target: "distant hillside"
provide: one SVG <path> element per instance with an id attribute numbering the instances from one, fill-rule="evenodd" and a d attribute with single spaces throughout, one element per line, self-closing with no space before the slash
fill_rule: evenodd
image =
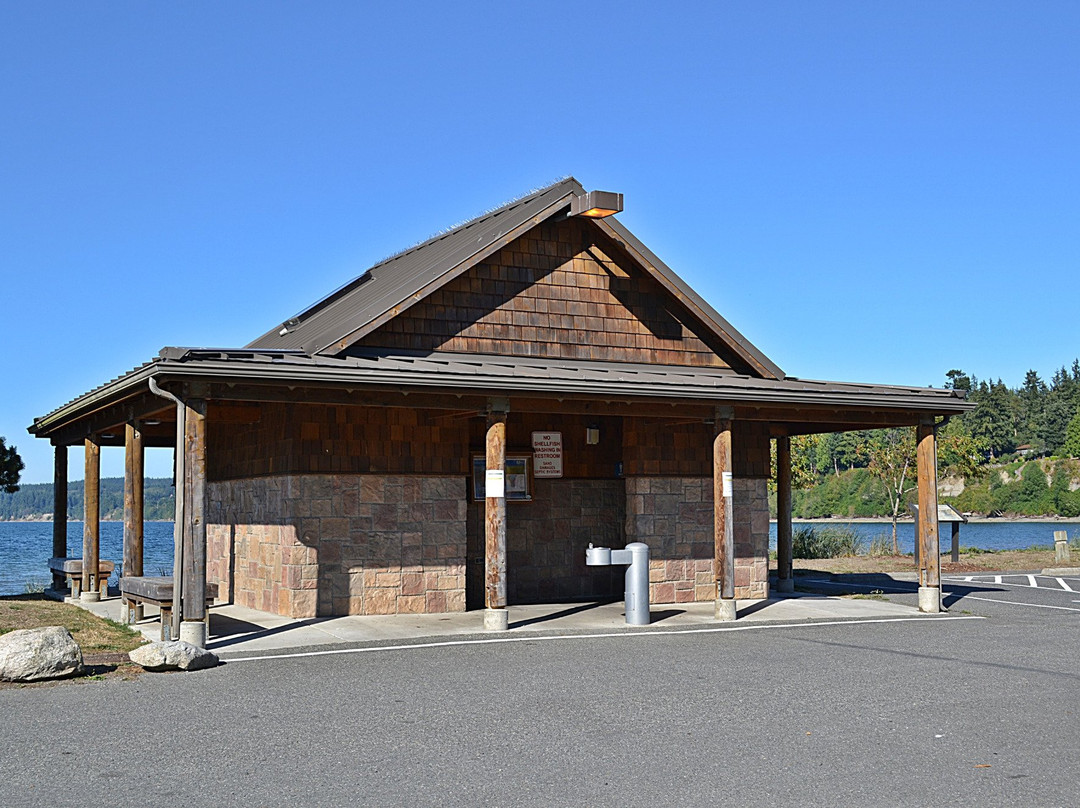
<path id="1" fill-rule="evenodd" d="M 950 475 L 939 480 L 939 502 L 954 505 L 957 510 L 981 515 L 1026 516 L 1060 516 L 1072 518 L 1080 516 L 1080 460 L 1058 458 L 1023 461 L 980 467 L 980 475 L 975 480 Z M 825 475 L 814 487 L 793 491 L 793 513 L 796 518 L 845 517 L 885 517 L 890 513 L 886 496 L 879 482 L 873 479 L 867 470 L 858 468 Z M 905 497 L 908 504 L 917 502 L 917 492 L 913 490 Z M 775 514 L 775 495 L 772 495 L 772 509 Z"/>
<path id="2" fill-rule="evenodd" d="M 22 485 L 19 491 L 13 494 L 0 492 L 0 521 L 31 520 L 51 520 L 53 505 L 53 483 Z M 149 520 L 172 520 L 174 516 L 174 491 L 171 478 L 147 478 L 144 483 L 144 519 Z M 105 520 L 121 520 L 123 516 L 123 478 L 102 478 L 101 483 L 101 518 Z M 67 512 L 69 519 L 79 520 L 83 519 L 83 485 L 81 481 L 68 483 Z"/>

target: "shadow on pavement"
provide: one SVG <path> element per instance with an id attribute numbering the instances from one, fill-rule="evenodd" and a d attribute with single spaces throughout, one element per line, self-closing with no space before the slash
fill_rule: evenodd
<path id="1" fill-rule="evenodd" d="M 815 570 L 801 570 L 796 572 L 795 583 L 799 591 L 817 594 L 838 596 L 842 595 L 871 594 L 876 591 L 885 594 L 905 594 L 918 595 L 918 585 L 916 581 L 897 579 L 886 573 L 832 573 Z M 942 604 L 947 608 L 970 594 L 1005 591 L 1001 586 L 951 581 L 943 581 Z"/>

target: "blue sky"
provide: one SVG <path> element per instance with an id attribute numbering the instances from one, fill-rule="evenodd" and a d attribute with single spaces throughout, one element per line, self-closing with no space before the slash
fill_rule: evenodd
<path id="1" fill-rule="evenodd" d="M 8 328 L 0 366 L 0 431 L 25 457 L 24 482 L 51 481 L 51 447 L 25 433 L 32 419 L 152 357 L 163 345 L 241 346 L 379 260 L 440 230 L 569 173 L 593 188 L 624 192 L 623 222 L 789 374 L 802 377 L 940 386 L 953 366 L 1018 385 L 1029 367 L 1047 376 L 1080 354 L 1080 100 L 1080 3 L 902 2 L 551 3 L 7 3 L 0 6 L 0 282 Z M 122 474 L 120 450 L 104 451 L 103 474 Z M 153 451 L 147 473 L 168 475 L 168 452 Z M 71 478 L 82 477 L 80 456 L 72 451 Z"/>

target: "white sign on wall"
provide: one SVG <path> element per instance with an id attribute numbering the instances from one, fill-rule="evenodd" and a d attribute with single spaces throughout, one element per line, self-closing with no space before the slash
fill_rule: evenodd
<path id="1" fill-rule="evenodd" d="M 533 473 L 535 478 L 561 478 L 563 474 L 563 455 L 562 436 L 561 432 L 532 432 L 533 463 Z"/>

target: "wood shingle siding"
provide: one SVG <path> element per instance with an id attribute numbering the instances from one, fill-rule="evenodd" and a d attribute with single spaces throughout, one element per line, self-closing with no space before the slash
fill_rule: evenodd
<path id="1" fill-rule="evenodd" d="M 404 474 L 465 475 L 468 470 L 468 421 L 447 419 L 444 412 L 398 408 L 370 408 L 308 404 L 263 404 L 261 419 L 256 423 L 215 428 L 212 423 L 209 431 L 208 476 L 213 481 L 280 474 L 317 473 L 360 474 Z"/>
<path id="2" fill-rule="evenodd" d="M 544 224 L 462 275 L 357 343 L 357 348 L 489 354 L 721 368 L 732 366 L 722 356 L 724 349 L 687 311 L 639 268 L 613 257 L 617 252 L 596 229 L 574 219 Z"/>

